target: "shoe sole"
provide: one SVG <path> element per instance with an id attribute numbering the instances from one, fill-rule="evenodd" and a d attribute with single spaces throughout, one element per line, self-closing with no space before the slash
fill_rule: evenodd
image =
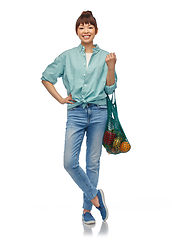
<path id="1" fill-rule="evenodd" d="M 105 198 L 103 190 L 99 189 L 99 190 L 101 194 L 103 203 L 106 210 L 106 217 L 103 221 L 105 222 L 108 218 L 109 214 L 108 209 L 105 202 Z"/>
<path id="2" fill-rule="evenodd" d="M 84 221 L 84 217 L 82 215 L 82 219 L 84 223 L 84 224 L 88 225 L 92 225 L 96 223 L 96 221 L 92 220 L 93 221 L 86 222 Z"/>

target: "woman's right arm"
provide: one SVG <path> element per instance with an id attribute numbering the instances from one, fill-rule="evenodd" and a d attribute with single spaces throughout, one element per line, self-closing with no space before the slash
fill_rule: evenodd
<path id="1" fill-rule="evenodd" d="M 53 84 L 47 81 L 43 80 L 42 81 L 42 82 L 45 87 L 48 91 L 59 103 L 63 104 L 67 103 L 72 104 L 74 104 L 75 101 L 72 99 L 72 95 L 71 94 L 66 98 L 62 98 L 61 96 L 56 90 Z M 74 102 L 71 102 L 72 101 Z"/>

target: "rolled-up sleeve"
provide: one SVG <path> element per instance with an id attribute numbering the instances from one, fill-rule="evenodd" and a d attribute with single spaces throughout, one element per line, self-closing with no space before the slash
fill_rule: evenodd
<path id="1" fill-rule="evenodd" d="M 53 84 L 55 84 L 57 82 L 57 78 L 62 77 L 63 75 L 64 69 L 64 65 L 62 60 L 63 60 L 61 56 L 57 57 L 54 61 L 54 62 L 47 66 L 47 67 L 43 73 L 42 74 L 41 80 L 43 80 L 51 82 Z"/>
<path id="2" fill-rule="evenodd" d="M 113 93 L 117 87 L 117 77 L 116 70 L 114 74 L 115 74 L 115 83 L 113 85 L 109 86 L 106 85 L 105 88 L 105 92 L 109 95 Z"/>

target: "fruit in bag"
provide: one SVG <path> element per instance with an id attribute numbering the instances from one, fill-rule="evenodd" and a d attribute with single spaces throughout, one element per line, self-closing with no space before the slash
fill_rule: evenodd
<path id="1" fill-rule="evenodd" d="M 113 142 L 116 136 L 117 135 L 113 132 L 108 130 L 106 131 L 105 131 L 103 139 L 103 143 L 106 145 L 111 145 Z"/>
<path id="2" fill-rule="evenodd" d="M 129 151 L 131 147 L 131 146 L 128 142 L 124 141 L 125 142 L 122 142 L 119 148 L 119 150 L 123 153 L 125 153 Z"/>
<path id="3" fill-rule="evenodd" d="M 113 146 L 114 149 L 117 150 L 119 149 L 121 142 L 122 139 L 119 137 L 118 137 L 114 139 Z"/>
<path id="4" fill-rule="evenodd" d="M 111 151 L 112 153 L 116 154 L 120 153 L 120 150 L 118 149 L 112 148 Z"/>

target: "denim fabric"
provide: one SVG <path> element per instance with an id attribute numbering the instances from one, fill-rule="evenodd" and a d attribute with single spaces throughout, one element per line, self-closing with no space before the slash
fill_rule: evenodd
<path id="1" fill-rule="evenodd" d="M 102 150 L 102 146 L 103 136 L 106 124 L 107 118 L 107 105 L 99 106 L 92 104 L 87 104 L 85 108 L 83 109 L 82 105 L 76 107 L 68 110 L 67 115 L 66 133 L 65 138 L 64 161 L 64 167 L 78 186 L 79 186 L 84 193 L 84 201 L 83 208 L 88 210 L 92 210 L 92 204 L 90 200 L 94 198 L 97 195 L 98 191 L 96 188 L 98 183 L 100 162 L 100 158 Z M 86 172 L 80 167 L 79 162 L 79 157 L 81 146 L 85 134 L 86 132 Z"/>

